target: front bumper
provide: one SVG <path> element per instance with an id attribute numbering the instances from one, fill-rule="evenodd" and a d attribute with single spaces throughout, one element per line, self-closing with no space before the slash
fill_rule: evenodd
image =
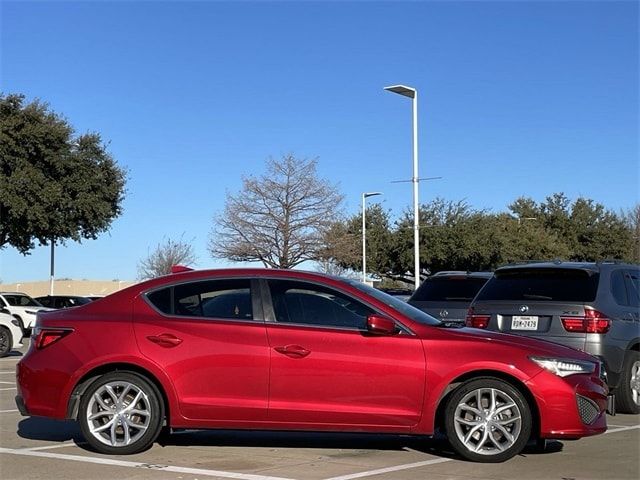
<path id="1" fill-rule="evenodd" d="M 573 375 L 563 378 L 545 370 L 531 378 L 527 383 L 536 400 L 540 421 L 539 438 L 558 438 L 573 439 L 600 434 L 607 430 L 606 417 L 607 410 L 612 408 L 613 397 L 609 393 L 606 383 L 599 376 L 579 374 Z"/>

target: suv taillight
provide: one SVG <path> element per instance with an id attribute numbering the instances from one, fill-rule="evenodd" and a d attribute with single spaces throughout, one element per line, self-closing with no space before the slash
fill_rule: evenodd
<path id="1" fill-rule="evenodd" d="M 33 332 L 33 343 L 38 350 L 42 349 L 53 344 L 72 332 L 72 330 L 68 329 L 45 328 L 41 327 L 36 327 Z"/>
<path id="2" fill-rule="evenodd" d="M 466 326 L 469 327 L 484 329 L 488 327 L 490 319 L 490 315 L 476 314 L 474 312 L 474 308 L 470 307 L 467 314 L 465 322 Z"/>
<path id="3" fill-rule="evenodd" d="M 591 309 L 585 309 L 585 316 L 572 316 L 568 317 L 562 316 L 560 317 L 564 328 L 569 332 L 603 334 L 608 332 L 611 326 L 611 320 L 599 311 Z"/>

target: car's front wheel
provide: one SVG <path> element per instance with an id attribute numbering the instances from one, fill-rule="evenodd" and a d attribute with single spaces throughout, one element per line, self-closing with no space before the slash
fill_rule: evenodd
<path id="1" fill-rule="evenodd" d="M 133 454 L 147 449 L 156 439 L 161 431 L 164 415 L 164 407 L 159 392 L 150 382 L 141 376 L 128 372 L 111 372 L 100 377 L 89 386 L 82 397 L 78 415 L 81 430 L 87 442 L 98 452 L 110 454 Z"/>
<path id="2" fill-rule="evenodd" d="M 493 377 L 483 377 L 471 380 L 458 387 L 451 395 L 445 411 L 445 424 L 448 440 L 457 453 L 470 460 L 480 462 L 502 462 L 511 458 L 521 452 L 531 435 L 532 423 L 531 411 L 526 400 L 520 391 L 508 383 Z"/>

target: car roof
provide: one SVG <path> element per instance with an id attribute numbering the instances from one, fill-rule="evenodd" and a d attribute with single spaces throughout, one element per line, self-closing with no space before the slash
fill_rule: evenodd
<path id="1" fill-rule="evenodd" d="M 496 269 L 496 273 L 519 270 L 534 269 L 577 269 L 595 272 L 599 271 L 603 268 L 621 267 L 619 266 L 637 268 L 638 265 L 616 261 L 587 262 L 558 261 L 541 261 L 523 262 L 515 263 L 503 266 Z"/>
<path id="2" fill-rule="evenodd" d="M 445 277 L 464 276 L 472 278 L 490 278 L 493 276 L 493 272 L 483 271 L 474 272 L 468 271 L 441 271 L 434 274 L 429 278 L 438 277 Z"/>
<path id="3" fill-rule="evenodd" d="M 3 291 L 4 292 L 0 292 L 0 295 L 16 295 L 29 296 L 29 295 L 23 292 L 19 292 Z"/>

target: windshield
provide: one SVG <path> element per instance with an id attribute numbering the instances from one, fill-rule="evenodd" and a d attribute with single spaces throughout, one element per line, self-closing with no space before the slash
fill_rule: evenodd
<path id="1" fill-rule="evenodd" d="M 478 294 L 477 300 L 493 301 L 498 300 L 540 300 L 584 303 L 595 301 L 599 274 L 580 269 L 560 269 L 524 268 L 522 269 L 510 269 L 496 272 L 494 278 L 490 280 Z"/>
<path id="2" fill-rule="evenodd" d="M 433 277 L 425 280 L 412 297 L 410 301 L 471 301 L 486 282 L 489 279 L 478 277 L 454 276 L 447 277 L 443 276 L 441 277 Z"/>
<path id="3" fill-rule="evenodd" d="M 441 325 L 440 321 L 422 311 L 403 301 L 379 290 L 354 280 L 344 280 L 350 285 L 384 303 L 412 320 L 423 324 L 432 325 Z"/>
<path id="4" fill-rule="evenodd" d="M 38 302 L 30 297 L 26 295 L 14 294 L 4 294 L 3 297 L 9 306 L 26 307 L 41 307 L 42 305 Z"/>

